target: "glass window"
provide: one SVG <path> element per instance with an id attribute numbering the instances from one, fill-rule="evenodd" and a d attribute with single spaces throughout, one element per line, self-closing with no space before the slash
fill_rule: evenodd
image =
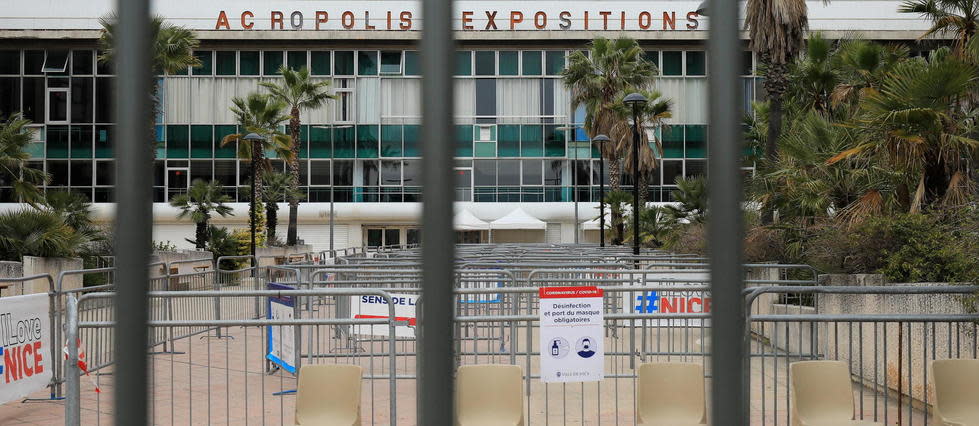
<path id="1" fill-rule="evenodd" d="M 381 157 L 401 157 L 403 153 L 402 144 L 402 126 L 398 125 L 381 125 Z"/>
<path id="2" fill-rule="evenodd" d="M 498 160 L 498 185 L 502 186 L 507 185 L 514 185 L 512 186 L 520 185 L 520 174 L 521 160 L 517 160 Z"/>
<path id="3" fill-rule="evenodd" d="M 89 125 L 84 125 L 82 126 L 70 126 L 70 142 L 71 158 L 93 158 L 93 128 Z"/>
<path id="4" fill-rule="evenodd" d="M 339 75 L 354 75 L 354 51 L 338 51 L 334 53 L 334 74 Z"/>
<path id="5" fill-rule="evenodd" d="M 544 185 L 557 186 L 562 185 L 562 181 L 564 169 L 564 160 L 544 160 Z"/>
<path id="6" fill-rule="evenodd" d="M 45 52 L 42 50 L 24 50 L 24 74 L 31 75 L 36 75 L 43 74 L 42 69 L 45 58 Z"/>
<path id="7" fill-rule="evenodd" d="M 402 70 L 401 67 L 402 55 L 402 51 L 381 51 L 381 63 L 380 74 L 401 74 Z"/>
<path id="8" fill-rule="evenodd" d="M 231 76 L 236 74 L 236 51 L 216 51 L 216 74 L 222 76 Z"/>
<path id="9" fill-rule="evenodd" d="M 706 64 L 705 62 L 705 51 L 686 51 L 686 75 L 693 76 L 701 76 L 705 75 Z"/>
<path id="10" fill-rule="evenodd" d="M 576 186 L 585 186 L 590 185 L 590 181 L 591 169 L 590 171 L 591 161 L 589 160 L 578 160 L 576 161 L 571 161 L 574 165 L 574 179 L 573 184 Z"/>
<path id="11" fill-rule="evenodd" d="M 6 117 L 13 113 L 21 110 L 20 105 L 21 92 L 20 89 L 20 77 L 0 77 L 0 117 Z"/>
<path id="12" fill-rule="evenodd" d="M 516 157 L 520 156 L 520 125 L 498 125 L 498 155 L 501 157 Z"/>
<path id="13" fill-rule="evenodd" d="M 0 74 L 15 75 L 20 75 L 20 50 L 0 50 Z"/>
<path id="14" fill-rule="evenodd" d="M 282 51 L 263 51 L 263 75 L 278 75 L 284 60 Z"/>
<path id="15" fill-rule="evenodd" d="M 742 59 L 742 68 L 741 75 L 752 75 L 753 71 L 753 65 L 752 60 L 753 56 L 751 51 L 744 51 Z"/>
<path id="16" fill-rule="evenodd" d="M 90 75 L 94 74 L 94 58 L 93 51 L 89 50 L 74 50 L 72 53 L 71 69 L 73 75 Z M 14 63 L 19 69 L 19 54 Z M 0 58 L 0 62 L 3 62 L 4 58 Z M 4 73 L 1 69 L 0 73 Z"/>
<path id="17" fill-rule="evenodd" d="M 455 75 L 460 76 L 467 76 L 472 75 L 472 51 L 456 51 L 455 71 Z"/>
<path id="18" fill-rule="evenodd" d="M 213 144 L 213 130 L 211 125 L 193 125 L 191 128 L 191 158 L 212 158 Z"/>
<path id="19" fill-rule="evenodd" d="M 395 185 L 399 186 L 402 184 L 401 179 L 401 160 L 395 160 L 393 161 L 381 161 L 381 185 L 385 185 L 390 186 Z"/>
<path id="20" fill-rule="evenodd" d="M 209 182 L 212 180 L 213 162 L 209 160 L 198 160 L 190 162 L 190 178 L 192 183 L 196 180 L 201 180 L 205 182 Z"/>
<path id="21" fill-rule="evenodd" d="M 232 143 L 222 146 L 223 139 L 229 135 L 238 133 L 235 125 L 216 125 L 214 128 L 214 158 L 237 158 L 236 143 Z"/>
<path id="22" fill-rule="evenodd" d="M 654 50 L 644 51 L 643 56 L 644 59 L 650 62 L 654 65 L 658 67 L 659 65 L 659 52 Z"/>
<path id="23" fill-rule="evenodd" d="M 212 67 L 212 61 L 213 51 L 195 51 L 194 55 L 200 62 L 200 66 L 192 68 L 192 75 L 212 75 L 213 70 Z"/>
<path id="24" fill-rule="evenodd" d="M 76 77 L 71 79 L 71 121 L 75 123 L 92 123 L 94 118 L 94 107 L 93 103 L 94 93 L 94 79 L 90 77 Z"/>
<path id="25" fill-rule="evenodd" d="M 406 157 L 420 157 L 420 145 L 419 143 L 420 125 L 405 125 L 403 128 L 403 155 Z"/>
<path id="26" fill-rule="evenodd" d="M 565 51 L 546 51 L 546 65 L 547 75 L 559 75 L 563 70 L 565 66 Z"/>
<path id="27" fill-rule="evenodd" d="M 331 173 L 330 161 L 326 160 L 311 160 L 309 173 L 310 185 L 330 185 Z"/>
<path id="28" fill-rule="evenodd" d="M 309 131 L 309 158 L 330 158 L 332 155 L 332 129 L 328 127 L 312 126 Z"/>
<path id="29" fill-rule="evenodd" d="M 113 95 L 113 90 L 114 78 L 108 77 L 99 77 L 95 79 L 95 122 L 102 123 L 112 122 L 111 115 L 112 117 Z M 27 98 L 25 91 L 25 103 Z M 26 79 L 25 80 L 26 87 Z"/>
<path id="30" fill-rule="evenodd" d="M 421 160 L 403 160 L 403 181 L 406 186 L 419 185 L 421 176 Z"/>
<path id="31" fill-rule="evenodd" d="M 676 179 L 682 176 L 683 166 L 683 162 L 678 160 L 665 160 L 660 163 L 663 170 L 663 185 L 675 185 Z"/>
<path id="32" fill-rule="evenodd" d="M 685 176 L 689 178 L 691 177 L 706 176 L 707 171 L 706 167 L 706 160 L 685 160 Z"/>
<path id="33" fill-rule="evenodd" d="M 420 75 L 420 70 L 419 57 L 418 52 L 414 51 L 405 51 L 404 61 L 405 63 L 405 67 L 404 74 L 410 76 L 416 76 Z"/>
<path id="34" fill-rule="evenodd" d="M 520 155 L 523 157 L 539 157 L 543 156 L 543 126 L 537 125 L 523 125 L 521 128 L 521 151 Z"/>
<path id="35" fill-rule="evenodd" d="M 68 186 L 68 177 L 69 173 L 68 168 L 68 160 L 61 160 L 59 161 L 47 161 L 47 171 L 50 176 L 50 180 L 47 186 L 64 187 Z"/>
<path id="36" fill-rule="evenodd" d="M 108 125 L 100 125 L 95 127 L 95 158 L 111 158 L 114 156 L 113 147 L 113 132 L 114 126 Z"/>
<path id="37" fill-rule="evenodd" d="M 683 158 L 684 154 L 683 147 L 684 131 L 683 126 L 672 126 L 663 130 L 662 140 L 663 150 L 663 158 Z"/>
<path id="38" fill-rule="evenodd" d="M 475 51 L 475 75 L 491 76 L 496 74 L 496 51 Z"/>
<path id="39" fill-rule="evenodd" d="M 237 186 L 236 177 L 237 173 L 236 168 L 236 161 L 232 160 L 215 160 L 213 165 L 214 175 L 214 180 L 220 183 L 221 185 L 231 187 Z"/>
<path id="40" fill-rule="evenodd" d="M 32 120 L 34 122 L 44 122 L 45 116 L 45 79 L 42 77 L 31 78 L 26 76 L 23 80 L 23 107 L 22 111 L 25 118 Z"/>
<path id="41" fill-rule="evenodd" d="M 566 131 L 557 129 L 559 126 L 550 125 L 545 127 L 546 136 L 545 145 L 545 156 L 550 157 L 564 157 L 566 150 Z"/>
<path id="42" fill-rule="evenodd" d="M 68 122 L 68 90 L 48 90 L 48 101 L 47 110 L 48 113 L 47 122 Z"/>
<path id="43" fill-rule="evenodd" d="M 358 75 L 370 76 L 378 74 L 378 51 L 359 51 L 357 61 Z"/>
<path id="44" fill-rule="evenodd" d="M 474 157 L 497 157 L 496 148 L 496 142 L 475 142 L 474 153 Z"/>
<path id="45" fill-rule="evenodd" d="M 469 125 L 456 125 L 456 157 L 473 157 L 473 127 Z"/>
<path id="46" fill-rule="evenodd" d="M 682 61 L 683 51 L 662 51 L 662 61 L 661 74 L 667 76 L 677 76 L 682 75 Z"/>
<path id="47" fill-rule="evenodd" d="M 96 61 L 96 73 L 100 75 L 110 75 L 114 74 L 114 63 L 108 61 L 104 61 L 99 57 L 105 53 L 102 51 L 96 51 L 95 55 Z"/>
<path id="48" fill-rule="evenodd" d="M 53 50 L 47 50 L 45 53 L 44 63 L 41 70 L 46 73 L 64 73 L 66 70 L 69 57 L 69 50 L 55 49 Z"/>
<path id="49" fill-rule="evenodd" d="M 88 160 L 78 161 L 74 160 L 70 162 L 70 186 L 89 186 L 93 185 L 93 166 L 92 161 Z"/>
<path id="50" fill-rule="evenodd" d="M 68 126 L 47 126 L 46 131 L 46 136 L 47 140 L 46 147 L 46 158 L 68 158 L 69 148 L 69 131 Z"/>
<path id="51" fill-rule="evenodd" d="M 311 75 L 329 75 L 330 73 L 331 59 L 329 51 L 312 51 L 310 55 L 311 61 Z"/>
<path id="52" fill-rule="evenodd" d="M 189 128 L 185 125 L 168 125 L 166 128 L 166 158 L 187 158 L 189 155 Z"/>
<path id="53" fill-rule="evenodd" d="M 542 160 L 522 160 L 522 167 L 523 173 L 521 181 L 523 185 L 543 185 L 543 175 Z"/>
<path id="54" fill-rule="evenodd" d="M 354 158 L 355 154 L 354 148 L 355 144 L 354 136 L 356 130 L 352 127 L 347 127 L 343 128 L 334 128 L 334 147 L 333 158 Z"/>
<path id="55" fill-rule="evenodd" d="M 482 119 L 477 118 L 478 122 L 488 121 L 495 122 L 495 119 L 489 118 L 497 115 L 497 88 L 496 79 L 491 78 L 475 79 L 475 114 L 479 117 L 487 117 Z"/>
<path id="56" fill-rule="evenodd" d="M 259 53 L 258 51 L 240 51 L 240 67 L 239 74 L 245 76 L 252 76 L 259 75 L 260 66 Z"/>
<path id="57" fill-rule="evenodd" d="M 368 161 L 362 161 L 362 179 L 361 184 L 364 186 L 377 186 L 379 183 L 379 177 L 378 162 L 375 160 Z"/>
<path id="58" fill-rule="evenodd" d="M 379 141 L 378 134 L 379 130 L 377 125 L 357 125 L 357 158 L 378 158 L 378 139 Z"/>
<path id="59" fill-rule="evenodd" d="M 522 51 L 522 75 L 536 76 L 542 74 L 542 51 Z"/>
<path id="60" fill-rule="evenodd" d="M 514 51 L 499 51 L 499 74 L 506 76 L 514 76 L 519 74 L 519 59 L 518 52 Z"/>
<path id="61" fill-rule="evenodd" d="M 475 160 L 473 163 L 473 178 L 475 186 L 495 186 L 497 179 L 497 160 Z"/>
<path id="62" fill-rule="evenodd" d="M 95 163 L 96 177 L 95 185 L 106 186 L 113 185 L 114 183 L 115 172 L 114 161 L 98 161 Z"/>
<path id="63" fill-rule="evenodd" d="M 287 54 L 288 67 L 292 70 L 298 70 L 304 67 L 308 67 L 307 60 L 307 51 L 288 51 Z"/>
<path id="64" fill-rule="evenodd" d="M 702 125 L 685 125 L 685 131 L 686 149 L 685 156 L 689 158 L 706 158 L 707 154 L 706 131 L 706 126 Z"/>

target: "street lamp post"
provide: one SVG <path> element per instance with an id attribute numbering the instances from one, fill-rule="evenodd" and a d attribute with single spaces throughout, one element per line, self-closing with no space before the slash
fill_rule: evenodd
<path id="1" fill-rule="evenodd" d="M 330 202 L 329 235 L 329 250 L 331 258 L 335 258 L 334 245 L 334 222 L 335 218 L 334 205 L 334 200 L 335 196 L 334 191 L 335 182 L 333 181 L 334 175 L 332 172 L 333 163 L 331 161 L 330 186 Z M 314 128 L 325 129 L 339 129 L 350 128 L 353 126 L 347 125 L 334 126 L 313 126 Z M 331 134 L 331 140 L 333 140 L 334 135 Z"/>
<path id="2" fill-rule="evenodd" d="M 639 214 L 640 210 L 639 201 L 639 197 L 640 171 L 639 166 L 640 144 L 639 119 L 639 110 L 646 104 L 647 100 L 641 93 L 631 93 L 624 98 L 623 102 L 632 108 L 633 122 L 632 130 L 633 136 L 633 178 L 634 182 L 633 189 L 633 196 L 634 200 L 633 207 L 633 238 L 633 251 L 634 255 L 640 255 L 639 230 Z"/>
<path id="3" fill-rule="evenodd" d="M 604 154 L 602 150 L 603 145 L 610 140 L 607 135 L 601 134 L 593 138 L 593 142 L 598 143 L 600 152 L 600 222 L 600 247 L 605 247 L 605 227 L 604 184 L 605 165 L 604 164 Z"/>
<path id="4" fill-rule="evenodd" d="M 250 203 L 250 228 L 251 250 L 251 264 L 253 268 L 257 266 L 256 263 L 256 196 L 257 166 L 256 157 L 257 143 L 265 140 L 265 138 L 255 133 L 249 133 L 243 138 L 251 144 L 251 171 L 252 177 Z"/>

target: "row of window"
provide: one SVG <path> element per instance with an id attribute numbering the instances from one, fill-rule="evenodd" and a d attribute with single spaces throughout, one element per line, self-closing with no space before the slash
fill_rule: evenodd
<path id="1" fill-rule="evenodd" d="M 568 140 L 568 130 L 556 125 L 455 125 L 456 157 L 492 158 L 497 157 L 559 157 L 598 158 L 598 151 L 586 141 L 576 142 Z M 391 158 L 420 156 L 420 125 L 362 125 L 350 126 L 302 125 L 301 130 L 300 158 Z M 64 159 L 113 158 L 113 125 L 50 125 L 37 128 L 36 141 L 28 148 L 33 158 Z M 225 136 L 237 133 L 238 129 L 236 125 L 156 125 L 157 145 L 157 159 L 232 159 L 237 157 L 236 144 L 222 145 Z M 706 158 L 706 125 L 675 125 L 658 131 L 663 147 L 662 158 Z M 275 158 L 275 152 L 268 152 L 269 158 Z"/>
<path id="2" fill-rule="evenodd" d="M 308 67 L 314 76 L 366 76 L 389 75 L 420 76 L 419 52 L 398 50 L 214 50 L 201 50 L 194 53 L 202 65 L 173 75 L 220 76 L 273 76 L 279 74 L 280 67 L 285 66 L 294 69 Z M 561 50 L 458 50 L 452 64 L 456 76 L 558 76 L 565 67 L 567 51 Z M 97 60 L 98 51 L 89 50 L 49 49 L 45 50 L 0 50 L 0 75 L 112 75 L 111 67 Z M 706 72 L 706 56 L 704 50 L 647 50 L 644 56 L 660 68 L 660 74 L 666 76 L 704 76 Z M 752 75 L 751 52 L 745 52 L 746 58 L 742 75 Z"/>

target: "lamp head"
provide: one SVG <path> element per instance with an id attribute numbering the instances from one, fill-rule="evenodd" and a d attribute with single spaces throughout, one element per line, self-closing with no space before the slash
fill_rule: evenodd
<path id="1" fill-rule="evenodd" d="M 623 100 L 624 103 L 629 106 L 635 108 L 644 106 L 648 101 L 642 94 L 635 92 L 627 95 Z"/>
<path id="2" fill-rule="evenodd" d="M 699 15 L 706 16 L 708 16 L 708 1 L 710 0 L 703 0 L 697 8 L 695 12 Z"/>
<path id="3" fill-rule="evenodd" d="M 260 135 L 256 133 L 249 133 L 243 137 L 244 140 L 249 141 L 262 141 L 266 139 Z"/>
<path id="4" fill-rule="evenodd" d="M 599 134 L 593 138 L 593 142 L 602 143 L 610 141 L 609 137 L 603 134 Z"/>

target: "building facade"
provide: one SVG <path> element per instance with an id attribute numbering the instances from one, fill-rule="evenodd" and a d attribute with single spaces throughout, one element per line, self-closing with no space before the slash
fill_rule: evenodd
<path id="1" fill-rule="evenodd" d="M 44 189 L 76 191 L 95 203 L 100 220 L 112 219 L 113 147 L 123 143 L 155 143 L 154 180 L 155 239 L 185 246 L 194 233 L 192 223 L 176 221 L 176 211 L 165 202 L 198 179 L 219 181 L 234 201 L 235 217 L 217 221 L 231 227 L 246 227 L 249 161 L 236 159 L 236 146 L 220 144 L 225 135 L 239 132 L 230 109 L 232 98 L 261 90 L 259 83 L 279 80 L 279 66 L 308 67 L 316 80 L 329 81 L 336 99 L 321 108 L 302 112 L 301 181 L 306 200 L 300 207 L 300 238 L 318 249 L 330 248 L 330 211 L 334 211 L 334 247 L 417 243 L 420 203 L 421 102 L 449 102 L 445 99 L 421 99 L 419 53 L 414 47 L 422 24 L 416 2 L 366 2 L 356 7 L 340 2 L 265 1 L 261 2 L 157 2 L 156 12 L 173 23 L 193 29 L 201 41 L 199 67 L 160 77 L 154 141 L 121 141 L 114 137 L 111 103 L 114 77 L 111 65 L 98 62 L 99 18 L 111 13 L 112 1 L 70 2 L 55 11 L 48 4 L 22 5 L 0 21 L 0 116 L 21 111 L 36 129 L 31 164 L 52 176 Z M 653 87 L 673 103 L 668 126 L 647 130 L 662 142 L 661 163 L 650 186 L 651 201 L 668 202 L 676 178 L 705 174 L 708 147 L 705 37 L 708 18 L 697 13 L 698 1 L 659 1 L 534 2 L 456 2 L 458 53 L 442 62 L 455 73 L 455 170 L 458 206 L 486 222 L 498 219 L 518 207 L 547 224 L 544 230 L 495 232 L 494 241 L 596 241 L 597 232 L 583 231 L 580 223 L 596 218 L 600 172 L 597 152 L 582 129 L 583 108 L 574 108 L 560 76 L 570 52 L 583 49 L 593 36 L 636 38 L 660 71 Z M 896 14 L 898 1 L 835 1 L 829 5 L 810 1 L 811 27 L 835 38 L 855 32 L 872 39 L 913 40 L 926 25 L 916 17 Z M 759 97 L 760 85 L 752 55 L 746 50 L 742 78 L 744 111 Z M 8 182 L 0 182 L 0 198 L 8 209 L 17 201 Z M 284 162 L 269 153 L 275 168 L 285 170 Z M 623 176 L 623 188 L 631 188 L 632 178 Z M 487 234 L 477 233 L 466 238 L 486 240 Z"/>

